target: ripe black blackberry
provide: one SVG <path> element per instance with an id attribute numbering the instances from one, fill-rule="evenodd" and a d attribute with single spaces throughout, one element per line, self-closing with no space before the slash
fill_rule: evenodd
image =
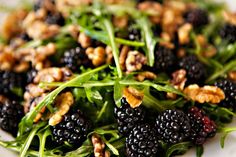
<path id="1" fill-rule="evenodd" d="M 27 80 L 27 84 L 32 83 L 34 79 L 37 74 L 37 70 L 36 69 L 33 69 L 29 70 L 26 74 Z"/>
<path id="2" fill-rule="evenodd" d="M 29 36 L 27 33 L 22 33 L 19 37 L 23 40 L 27 42 L 27 41 L 31 41 L 33 39 L 30 37 Z"/>
<path id="3" fill-rule="evenodd" d="M 0 71 L 0 94 L 10 95 L 15 92 L 12 92 L 17 89 L 24 89 L 24 83 L 25 85 L 24 76 L 23 74 L 20 74 L 8 71 Z"/>
<path id="4" fill-rule="evenodd" d="M 209 23 L 209 19 L 207 11 L 206 11 L 202 9 L 193 9 L 195 10 L 191 10 L 186 13 L 186 21 L 190 23 L 195 27 L 200 27 L 208 24 Z"/>
<path id="5" fill-rule="evenodd" d="M 55 4 L 55 0 L 35 0 L 34 5 L 33 7 L 34 11 L 38 11 L 40 9 L 44 7 L 44 4 L 49 3 L 53 4 L 54 5 Z"/>
<path id="6" fill-rule="evenodd" d="M 188 116 L 183 112 L 179 110 L 167 110 L 157 116 L 156 121 L 155 127 L 156 127 L 158 137 L 167 143 L 172 144 L 178 143 L 183 141 L 187 139 L 190 135 L 191 128 L 190 126 L 190 122 Z"/>
<path id="7" fill-rule="evenodd" d="M 202 84 L 200 83 L 204 82 L 206 75 L 207 71 L 206 73 L 206 68 L 203 63 L 201 63 L 195 55 L 190 55 L 185 57 L 179 62 L 180 69 L 181 68 L 182 68 L 186 70 L 187 72 L 187 83 L 197 83 Z"/>
<path id="8" fill-rule="evenodd" d="M 221 38 L 226 40 L 231 43 L 232 43 L 236 42 L 236 26 L 231 24 L 226 24 L 221 28 L 220 33 Z"/>
<path id="9" fill-rule="evenodd" d="M 221 100 L 220 104 L 223 108 L 224 107 L 231 109 L 233 109 L 233 111 L 236 111 L 236 83 L 233 82 L 229 80 L 225 79 L 220 81 L 219 81 L 215 83 L 215 85 L 223 90 L 225 94 L 225 98 L 222 102 Z"/>
<path id="10" fill-rule="evenodd" d="M 208 137 L 209 138 L 215 136 L 216 132 L 216 124 L 207 116 L 206 115 L 203 110 L 200 109 L 196 107 L 192 107 L 191 109 L 190 107 L 188 114 L 187 114 L 190 120 L 191 127 L 190 140 L 192 140 L 194 144 L 199 145 L 200 145 L 204 144 Z"/>
<path id="11" fill-rule="evenodd" d="M 128 40 L 135 41 L 140 41 L 141 39 L 141 33 L 139 29 L 133 27 L 129 27 L 128 30 Z"/>
<path id="12" fill-rule="evenodd" d="M 52 132 L 53 138 L 56 143 L 60 145 L 66 142 L 78 148 L 83 142 L 86 138 L 87 135 L 89 131 L 89 124 L 87 120 L 85 118 L 81 111 L 71 111 L 65 115 L 63 120 L 58 124 L 57 125 L 52 127 Z"/>
<path id="13" fill-rule="evenodd" d="M 23 106 L 19 104 L 19 103 L 15 101 L 10 101 L 8 100 L 3 103 L 0 102 L 0 127 L 4 130 L 10 133 L 14 136 L 16 136 L 18 131 L 18 125 L 23 117 L 24 115 L 24 111 Z"/>
<path id="14" fill-rule="evenodd" d="M 121 135 L 126 135 L 133 129 L 135 125 L 143 122 L 145 115 L 145 113 L 142 107 L 132 108 L 130 106 L 124 97 L 121 100 L 121 107 L 115 107 L 114 110 L 114 114 L 118 124 L 118 129 Z"/>
<path id="15" fill-rule="evenodd" d="M 160 46 L 159 45 L 156 49 L 155 54 L 155 69 L 162 71 L 168 71 L 173 70 L 175 62 L 176 62 L 176 58 L 172 51 L 170 49 Z"/>
<path id="16" fill-rule="evenodd" d="M 156 157 L 158 153 L 160 148 L 159 145 L 158 136 L 157 138 L 155 129 L 148 124 L 139 124 L 134 127 L 127 138 L 126 139 L 126 153 L 127 157 Z"/>
<path id="17" fill-rule="evenodd" d="M 147 1 L 155 1 L 156 2 L 163 3 L 163 0 L 136 0 L 138 4 L 139 3 Z"/>
<path id="18" fill-rule="evenodd" d="M 54 13 L 48 12 L 47 16 L 46 17 L 45 22 L 48 24 L 56 24 L 60 26 L 63 26 L 65 24 L 65 20 L 63 16 L 59 13 Z"/>
<path id="19" fill-rule="evenodd" d="M 77 47 L 72 49 L 71 49 L 65 52 L 61 60 L 63 66 L 67 67 L 73 71 L 74 72 L 78 72 L 80 70 L 80 66 L 89 67 L 91 67 L 91 61 L 90 61 L 85 53 L 85 49 L 84 49 L 80 46 Z"/>

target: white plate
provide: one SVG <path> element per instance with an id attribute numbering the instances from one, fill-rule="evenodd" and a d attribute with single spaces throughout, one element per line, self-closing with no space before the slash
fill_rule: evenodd
<path id="1" fill-rule="evenodd" d="M 217 134 L 217 136 L 207 142 L 204 146 L 205 147 L 203 157 L 236 157 L 236 131 L 235 133 L 231 133 L 227 138 L 225 142 L 225 147 L 223 150 L 220 146 L 220 134 Z M 0 147 L 0 156 L 3 157 L 17 157 L 17 154 L 8 150 L 4 148 Z M 1 139 L 8 140 L 13 140 L 13 138 L 8 134 L 0 130 L 0 135 Z M 10 0 L 8 1 L 4 0 L 0 0 L 0 3 L 3 4 L 12 5 L 16 4 L 16 3 L 21 0 Z M 229 6 L 232 10 L 236 10 L 236 4 L 235 0 L 225 0 L 229 5 Z M 184 155 L 180 157 L 196 157 L 194 148 L 192 149 Z M 235 118 L 234 122 L 229 125 L 230 126 L 236 126 L 236 120 Z M 4 14 L 1 14 L 0 12 L 0 21 L 4 18 Z M 225 1 L 223 0 L 216 0 L 219 1 Z"/>

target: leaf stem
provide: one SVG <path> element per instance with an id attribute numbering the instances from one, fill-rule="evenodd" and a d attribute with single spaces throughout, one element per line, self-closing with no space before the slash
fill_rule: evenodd
<path id="1" fill-rule="evenodd" d="M 119 61 L 119 50 L 116 44 L 115 40 L 113 27 L 111 22 L 109 21 L 111 20 L 106 19 L 102 19 L 104 25 L 109 37 L 110 43 L 110 45 L 113 51 L 112 50 L 113 54 L 113 55 L 115 62 L 118 74 L 118 77 L 121 78 L 122 78 L 122 72 Z"/>

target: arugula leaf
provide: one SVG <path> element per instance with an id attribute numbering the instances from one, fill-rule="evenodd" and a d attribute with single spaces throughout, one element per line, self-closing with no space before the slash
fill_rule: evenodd
<path id="1" fill-rule="evenodd" d="M 119 61 L 119 50 L 116 44 L 114 35 L 114 31 L 111 21 L 108 19 L 102 19 L 102 21 L 105 27 L 105 29 L 108 35 L 110 41 L 109 43 L 113 51 L 112 50 L 113 54 L 113 55 L 115 62 L 118 74 L 118 77 L 121 78 L 122 78 L 122 72 Z"/>
<path id="2" fill-rule="evenodd" d="M 142 17 L 137 19 L 137 23 L 138 23 L 140 28 L 141 28 L 145 43 L 146 46 L 145 51 L 146 55 L 148 59 L 148 65 L 152 67 L 154 64 L 155 58 L 154 54 L 155 48 L 157 41 L 155 40 L 153 32 L 151 28 L 151 24 L 147 17 L 146 16 L 142 16 Z"/>
<path id="3" fill-rule="evenodd" d="M 119 82 L 119 80 L 116 80 L 114 86 L 114 97 L 113 95 L 115 102 L 115 103 L 119 108 L 121 105 L 122 92 L 123 90 L 124 86 L 122 86 Z"/>
<path id="4" fill-rule="evenodd" d="M 169 157 L 176 151 L 181 152 L 179 151 L 183 152 L 181 151 L 187 151 L 188 150 L 191 145 L 192 147 L 192 143 L 190 142 L 181 142 L 183 143 L 178 143 L 173 145 L 167 149 L 165 157 Z"/>
<path id="5" fill-rule="evenodd" d="M 51 136 L 51 131 L 47 126 L 47 129 L 45 131 L 38 133 L 39 140 L 40 142 L 39 157 L 44 157 L 45 155 L 45 146 L 47 137 Z"/>
<path id="6" fill-rule="evenodd" d="M 202 145 L 198 146 L 196 146 L 196 157 L 201 157 L 203 155 L 204 149 Z"/>
<path id="7" fill-rule="evenodd" d="M 236 127 L 227 127 L 229 128 L 225 127 L 227 128 L 222 128 L 219 130 L 223 135 L 221 137 L 220 142 L 221 148 L 225 148 L 224 147 L 225 140 L 229 133 L 234 132 L 232 131 L 236 131 Z"/>
<path id="8" fill-rule="evenodd" d="M 94 74 L 106 68 L 107 66 L 108 65 L 103 65 L 105 66 L 102 66 L 87 72 L 80 75 L 67 82 L 66 82 L 57 88 L 46 96 L 31 112 L 27 113 L 25 117 L 21 120 L 19 127 L 20 131 L 20 134 L 22 134 L 30 128 L 31 128 L 33 124 L 33 120 L 37 114 L 44 106 L 47 106 L 53 103 L 57 95 L 66 88 L 69 87 L 73 87 L 75 83 L 76 84 L 81 84 L 91 78 L 93 75 Z"/>
<path id="9" fill-rule="evenodd" d="M 232 60 L 232 61 L 226 64 L 222 70 L 216 72 L 209 77 L 206 81 L 207 83 L 214 80 L 223 75 L 229 71 L 236 67 L 236 60 Z"/>
<path id="10" fill-rule="evenodd" d="M 74 151 L 73 151 L 66 153 L 65 157 L 79 157 L 77 156 L 82 157 L 86 157 L 90 156 L 93 152 L 93 147 L 91 142 L 88 138 L 83 144 L 83 145 Z"/>
<path id="11" fill-rule="evenodd" d="M 25 157 L 30 146 L 32 141 L 36 134 L 38 130 L 42 127 L 46 125 L 46 124 L 47 123 L 43 122 L 34 126 L 36 127 L 32 129 L 27 138 L 24 142 L 24 143 L 21 148 L 20 151 L 20 157 Z"/>

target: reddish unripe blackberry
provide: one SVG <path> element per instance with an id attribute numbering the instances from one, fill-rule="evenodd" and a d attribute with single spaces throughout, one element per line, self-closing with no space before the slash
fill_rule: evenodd
<path id="1" fill-rule="evenodd" d="M 89 67 L 91 67 L 91 62 L 88 58 L 88 57 L 85 53 L 85 49 L 84 49 L 80 46 L 77 47 L 66 51 L 61 59 L 62 65 L 69 68 L 70 69 L 74 72 L 78 72 L 80 70 L 80 66 Z"/>
<path id="2" fill-rule="evenodd" d="M 236 26 L 231 24 L 227 24 L 229 23 L 226 24 L 221 28 L 220 33 L 221 38 L 228 41 L 228 42 L 232 43 L 236 42 Z"/>
<path id="3" fill-rule="evenodd" d="M 127 157 L 154 157 L 158 156 L 158 152 L 160 148 L 159 145 L 158 136 L 157 138 L 155 129 L 148 124 L 137 124 L 132 130 L 126 139 L 126 153 Z"/>
<path id="4" fill-rule="evenodd" d="M 124 97 L 121 100 L 121 106 L 119 107 L 115 107 L 114 110 L 114 114 L 118 124 L 118 129 L 121 135 L 127 135 L 134 127 L 136 125 L 143 122 L 145 115 L 145 113 L 142 107 L 131 108 L 130 106 Z"/>
<path id="5" fill-rule="evenodd" d="M 206 11 L 202 9 L 195 9 L 188 11 L 186 14 L 186 21 L 190 23 L 195 27 L 200 27 L 208 24 L 209 23 L 209 19 L 207 11 Z"/>
<path id="6" fill-rule="evenodd" d="M 176 61 L 176 57 L 175 56 L 171 50 L 167 48 L 159 46 L 159 47 L 156 48 L 155 55 L 155 69 L 162 71 L 168 71 L 172 70 L 174 65 Z"/>
<path id="7" fill-rule="evenodd" d="M 3 103 L 0 103 L 0 127 L 4 130 L 10 133 L 14 136 L 16 136 L 18 131 L 18 125 L 23 117 L 24 115 L 24 111 L 23 106 L 19 104 L 19 103 L 15 101 L 10 101 L 8 100 Z"/>
<path id="8" fill-rule="evenodd" d="M 191 128 L 190 126 L 190 122 L 188 116 L 183 112 L 179 110 L 167 110 L 157 116 L 156 121 L 155 127 L 156 127 L 158 137 L 167 143 L 172 144 L 178 143 L 187 140 L 190 135 Z"/>
<path id="9" fill-rule="evenodd" d="M 233 111 L 236 111 L 236 83 L 233 82 L 229 80 L 225 79 L 220 81 L 219 81 L 215 83 L 215 85 L 223 90 L 225 94 L 225 98 L 222 102 L 221 100 L 220 104 L 223 108 L 224 107 L 231 109 L 233 109 Z"/>
<path id="10" fill-rule="evenodd" d="M 81 111 L 71 111 L 65 115 L 63 120 L 58 124 L 52 128 L 52 133 L 54 141 L 59 144 L 62 144 L 66 142 L 74 146 L 75 147 L 79 147 L 83 142 L 86 138 L 89 131 L 89 124 L 87 120 L 84 116 Z"/>
<path id="11" fill-rule="evenodd" d="M 188 114 L 187 114 L 190 120 L 191 128 L 190 140 L 194 142 L 193 143 L 197 145 L 201 145 L 204 144 L 207 139 L 215 136 L 216 132 L 216 126 L 215 122 L 210 119 L 204 112 L 204 111 L 196 107 L 193 107 L 189 109 Z"/>
<path id="12" fill-rule="evenodd" d="M 200 62 L 196 56 L 194 55 L 190 55 L 185 57 L 179 62 L 179 67 L 185 69 L 187 72 L 187 82 L 190 83 L 202 83 L 205 79 L 206 75 L 207 71 L 206 73 L 206 68 L 204 64 Z"/>

